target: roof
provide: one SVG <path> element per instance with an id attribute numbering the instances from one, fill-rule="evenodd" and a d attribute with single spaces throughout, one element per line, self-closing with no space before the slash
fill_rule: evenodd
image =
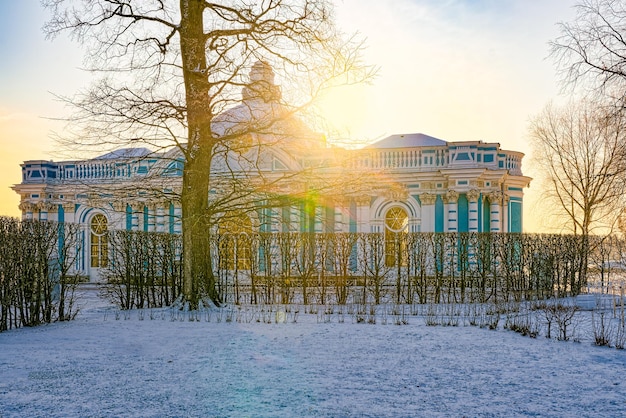
<path id="1" fill-rule="evenodd" d="M 152 151 L 146 148 L 140 147 L 142 148 L 125 148 L 117 150 L 112 151 L 106 154 L 97 157 L 94 159 L 110 159 L 137 158 L 144 157 L 152 153 Z"/>
<path id="2" fill-rule="evenodd" d="M 376 148 L 380 149 L 393 148 L 407 148 L 414 147 L 437 146 L 446 146 L 447 142 L 437 138 L 420 133 L 412 133 L 410 134 L 398 134 L 387 137 L 367 146 L 367 148 Z"/>

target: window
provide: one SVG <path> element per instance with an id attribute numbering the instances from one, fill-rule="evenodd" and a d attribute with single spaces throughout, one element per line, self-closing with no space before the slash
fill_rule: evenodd
<path id="1" fill-rule="evenodd" d="M 108 240 L 107 238 L 108 222 L 105 216 L 101 214 L 96 214 L 92 219 L 90 224 L 91 240 L 91 267 L 99 268 L 100 267 L 106 267 L 108 263 Z"/>
<path id="2" fill-rule="evenodd" d="M 392 207 L 387 213 L 385 219 L 385 260 L 388 267 L 396 266 L 399 261 L 402 265 L 406 265 L 406 234 L 408 231 L 408 216 L 406 211 L 399 207 Z"/>
<path id="3" fill-rule="evenodd" d="M 240 269 L 249 269 L 251 265 L 252 247 L 250 237 L 252 230 L 252 225 L 249 217 L 242 212 L 238 211 L 226 213 L 218 225 L 220 256 L 220 263 L 222 267 L 229 270 Z"/>

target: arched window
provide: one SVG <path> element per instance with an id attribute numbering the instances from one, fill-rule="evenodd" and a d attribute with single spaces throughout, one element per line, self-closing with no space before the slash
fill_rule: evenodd
<path id="1" fill-rule="evenodd" d="M 233 270 L 235 266 L 239 269 L 249 269 L 251 266 L 251 257 L 252 253 L 250 235 L 252 232 L 252 224 L 250 218 L 241 211 L 227 212 L 219 223 L 218 228 L 220 247 L 220 257 L 223 265 L 226 269 Z"/>
<path id="2" fill-rule="evenodd" d="M 91 267 L 99 268 L 100 267 L 106 267 L 108 264 L 108 241 L 107 237 L 108 223 L 107 218 L 101 214 L 96 214 L 91 220 L 90 226 L 91 240 Z"/>
<path id="3" fill-rule="evenodd" d="M 400 262 L 402 265 L 406 264 L 406 234 L 408 231 L 408 214 L 402 207 L 392 207 L 387 213 L 385 219 L 385 254 L 386 265 L 390 267 L 395 266 Z"/>

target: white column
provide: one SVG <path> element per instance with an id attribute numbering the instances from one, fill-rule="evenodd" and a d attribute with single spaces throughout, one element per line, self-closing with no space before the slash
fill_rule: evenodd
<path id="1" fill-rule="evenodd" d="M 67 202 L 62 204 L 64 216 L 64 222 L 67 223 L 74 223 L 75 221 L 75 204 L 73 203 Z"/>
<path id="2" fill-rule="evenodd" d="M 366 196 L 361 196 L 356 199 L 357 209 L 357 232 L 371 232 L 370 206 L 371 200 L 370 196 L 364 195 Z"/>
<path id="3" fill-rule="evenodd" d="M 490 220 L 491 218 L 490 231 L 493 232 L 501 232 L 501 215 L 500 210 L 502 199 L 502 193 L 498 191 L 489 194 L 490 208 Z"/>
<path id="4" fill-rule="evenodd" d="M 165 224 L 164 220 L 165 216 L 165 209 L 162 205 L 158 205 L 156 208 L 156 231 L 159 232 L 166 232 L 165 228 Z"/>
<path id="5" fill-rule="evenodd" d="M 42 221 L 48 221 L 48 213 L 53 207 L 54 206 L 49 203 L 45 202 L 38 202 L 37 206 L 39 210 L 39 220 Z"/>
<path id="6" fill-rule="evenodd" d="M 449 232 L 458 232 L 458 192 L 449 189 L 445 196 L 446 209 L 444 213 L 447 213 L 447 227 L 445 230 Z"/>
<path id="7" fill-rule="evenodd" d="M 469 232 L 478 232 L 478 222 L 479 218 L 478 207 L 478 199 L 481 193 L 477 190 L 473 189 L 467 193 L 468 205 L 468 228 Z"/>
<path id="8" fill-rule="evenodd" d="M 348 204 L 346 199 L 335 200 L 334 209 L 334 232 L 347 232 L 347 229 L 345 227 L 347 219 L 345 215 L 349 212 L 346 206 Z"/>
<path id="9" fill-rule="evenodd" d="M 27 202 L 23 202 L 19 204 L 19 209 L 22 210 L 22 218 L 25 220 L 32 220 L 33 218 L 33 213 L 36 207 L 34 204 Z"/>
<path id="10" fill-rule="evenodd" d="M 111 202 L 111 206 L 114 211 L 113 217 L 115 217 L 111 219 L 111 224 L 109 225 L 109 229 L 121 229 L 126 230 L 126 215 L 127 203 L 119 198 L 119 200 L 115 200 Z"/>
<path id="11" fill-rule="evenodd" d="M 421 210 L 421 232 L 435 232 L 435 204 L 437 195 L 428 193 L 420 194 Z"/>
<path id="12" fill-rule="evenodd" d="M 324 209 L 321 205 L 316 205 L 314 212 L 314 232 L 319 233 L 324 232 L 323 229 L 323 225 L 325 218 L 325 214 L 323 210 Z"/>
<path id="13" fill-rule="evenodd" d="M 505 195 L 504 194 L 502 200 L 501 219 L 502 231 L 505 232 L 510 232 L 509 227 L 508 221 L 509 215 L 509 196 Z"/>
<path id="14" fill-rule="evenodd" d="M 140 230 L 139 225 L 140 227 L 140 223 L 139 216 L 140 214 L 143 215 L 143 204 L 137 203 L 131 203 L 130 205 L 132 210 L 131 217 L 131 230 L 136 231 Z"/>
<path id="15" fill-rule="evenodd" d="M 147 205 L 148 215 L 148 226 L 147 230 L 150 232 L 156 232 L 155 215 L 157 205 L 155 203 L 151 203 Z"/>
<path id="16" fill-rule="evenodd" d="M 173 229 L 175 234 L 181 234 L 182 232 L 182 208 L 178 206 L 174 206 L 174 227 Z"/>

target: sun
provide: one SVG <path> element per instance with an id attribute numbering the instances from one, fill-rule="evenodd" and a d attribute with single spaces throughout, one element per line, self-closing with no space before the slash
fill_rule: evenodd
<path id="1" fill-rule="evenodd" d="M 349 136 L 353 139 L 357 139 L 366 135 L 367 123 L 369 111 L 367 86 L 359 85 L 336 86 L 324 93 L 318 102 L 318 108 L 326 126 L 322 127 L 332 135 Z"/>

